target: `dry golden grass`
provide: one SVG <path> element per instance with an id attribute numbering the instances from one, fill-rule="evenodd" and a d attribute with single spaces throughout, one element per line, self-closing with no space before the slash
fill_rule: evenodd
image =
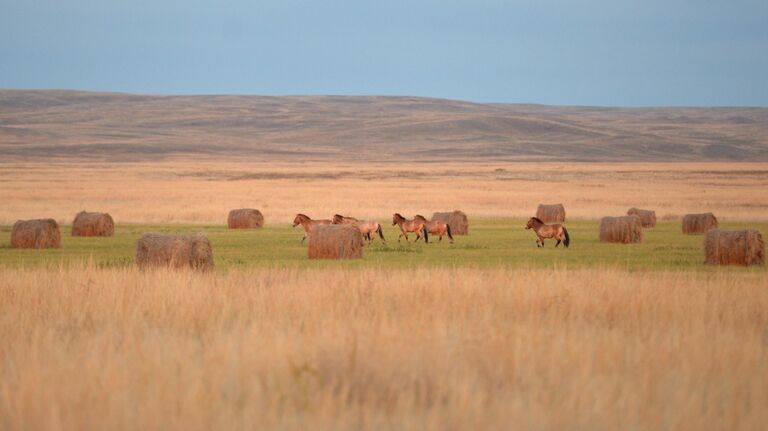
<path id="1" fill-rule="evenodd" d="M 0 164 L 0 224 L 11 224 L 18 218 L 51 217 L 68 224 L 77 212 L 84 210 L 110 212 L 117 223 L 225 223 L 229 209 L 239 207 L 257 207 L 264 213 L 265 223 L 289 223 L 298 211 L 316 218 L 328 218 L 337 212 L 361 218 L 386 218 L 396 211 L 405 214 L 429 214 L 438 210 L 461 208 L 471 218 L 497 216 L 523 218 L 533 215 L 539 202 L 563 202 L 569 219 L 596 219 L 608 215 L 623 215 L 629 207 L 636 206 L 655 210 L 660 219 L 677 218 L 687 213 L 712 211 L 722 220 L 765 220 L 768 216 L 768 163 L 740 164 L 704 163 L 674 164 L 650 163 L 636 164 L 430 163 L 349 165 L 318 163 L 250 163 L 216 160 L 181 160 L 143 164 L 53 163 L 18 162 Z"/>
<path id="2" fill-rule="evenodd" d="M 277 429 L 682 429 L 762 429 L 768 421 L 768 281 L 763 273 L 712 272 L 705 274 L 674 272 L 634 274 L 616 270 L 522 270 L 422 269 L 417 273 L 387 269 L 265 270 L 206 274 L 162 271 L 142 273 L 133 269 L 100 270 L 85 266 L 39 270 L 12 269 L 0 271 L 0 429 Z"/>

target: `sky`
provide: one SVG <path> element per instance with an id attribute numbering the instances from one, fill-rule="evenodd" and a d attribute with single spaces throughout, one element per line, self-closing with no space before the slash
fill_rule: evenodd
<path id="1" fill-rule="evenodd" d="M 0 0 L 0 88 L 51 88 L 160 94 L 239 94 L 284 95 L 308 94 L 424 96 L 487 102 L 615 106 L 768 106 L 768 0 L 508 0 L 301 1 L 291 0 L 260 1 L 256 0 L 203 1 L 199 0 Z"/>

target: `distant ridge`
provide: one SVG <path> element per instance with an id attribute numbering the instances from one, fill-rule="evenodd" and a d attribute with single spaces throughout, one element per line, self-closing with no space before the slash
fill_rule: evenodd
<path id="1" fill-rule="evenodd" d="M 768 108 L 618 108 L 496 104 L 483 104 L 431 98 L 376 96 L 159 96 L 55 90 L 0 90 L 0 159 L 83 158 L 108 161 L 147 161 L 179 156 L 233 157 L 257 160 L 442 161 L 718 161 L 768 161 Z"/>

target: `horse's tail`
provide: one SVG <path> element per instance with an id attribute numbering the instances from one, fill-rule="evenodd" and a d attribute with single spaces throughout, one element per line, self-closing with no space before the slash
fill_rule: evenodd
<path id="1" fill-rule="evenodd" d="M 385 241 L 385 239 L 383 235 L 383 232 L 381 224 L 377 224 L 377 231 L 382 241 Z"/>
<path id="2" fill-rule="evenodd" d="M 428 243 L 428 230 L 425 224 L 423 227 L 423 232 L 425 243 Z"/>
<path id="3" fill-rule="evenodd" d="M 449 224 L 446 224 L 447 230 L 447 234 L 449 238 L 449 239 L 453 240 L 452 234 L 451 232 L 451 228 Z"/>
<path id="4" fill-rule="evenodd" d="M 570 238 L 567 230 L 564 226 L 562 227 L 565 238 L 563 242 L 563 243 L 566 248 L 569 247 L 570 242 Z"/>

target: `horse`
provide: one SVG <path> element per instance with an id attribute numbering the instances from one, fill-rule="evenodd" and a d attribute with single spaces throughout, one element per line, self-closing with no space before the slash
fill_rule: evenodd
<path id="1" fill-rule="evenodd" d="M 322 220 L 313 220 L 309 217 L 300 213 L 296 215 L 293 224 L 294 228 L 300 224 L 301 224 L 304 230 L 304 235 L 300 242 L 303 243 L 312 229 L 317 225 L 322 224 L 331 224 L 331 220 L 324 219 Z"/>
<path id="2" fill-rule="evenodd" d="M 401 231 L 401 233 L 398 238 L 398 242 L 400 242 L 400 237 L 405 236 L 407 242 L 409 240 L 407 234 L 411 232 L 416 233 L 416 243 L 421 238 L 422 234 L 426 243 L 428 243 L 428 232 L 425 226 L 425 221 L 417 219 L 412 220 L 408 220 L 398 213 L 394 213 L 393 216 L 392 226 L 398 225 Z"/>
<path id="3" fill-rule="evenodd" d="M 386 242 L 385 238 L 384 238 L 381 224 L 375 221 L 368 221 L 365 220 L 352 223 L 363 235 L 367 239 L 369 243 L 372 243 L 376 233 L 378 233 L 379 237 L 381 238 L 382 242 Z"/>
<path id="4" fill-rule="evenodd" d="M 368 241 L 370 243 L 372 243 L 374 235 L 378 233 L 383 242 L 386 242 L 383 235 L 382 227 L 378 222 L 372 221 L 360 220 L 356 218 L 343 216 L 339 214 L 335 214 L 333 218 L 333 224 L 351 224 L 358 228 L 363 235 Z"/>
<path id="5" fill-rule="evenodd" d="M 439 237 L 439 242 L 442 241 L 442 237 L 447 234 L 450 240 L 450 244 L 454 242 L 451 231 L 450 225 L 446 222 L 441 220 L 431 221 L 427 220 L 424 216 L 417 215 L 413 218 L 424 221 L 427 230 L 429 234 L 438 235 Z"/>
<path id="6" fill-rule="evenodd" d="M 533 229 L 537 236 L 537 247 L 544 247 L 544 239 L 552 238 L 557 240 L 555 247 L 559 246 L 562 240 L 565 247 L 568 248 L 570 243 L 570 239 L 567 229 L 561 224 L 546 225 L 543 221 L 536 217 L 531 217 L 527 223 L 525 229 Z"/>

